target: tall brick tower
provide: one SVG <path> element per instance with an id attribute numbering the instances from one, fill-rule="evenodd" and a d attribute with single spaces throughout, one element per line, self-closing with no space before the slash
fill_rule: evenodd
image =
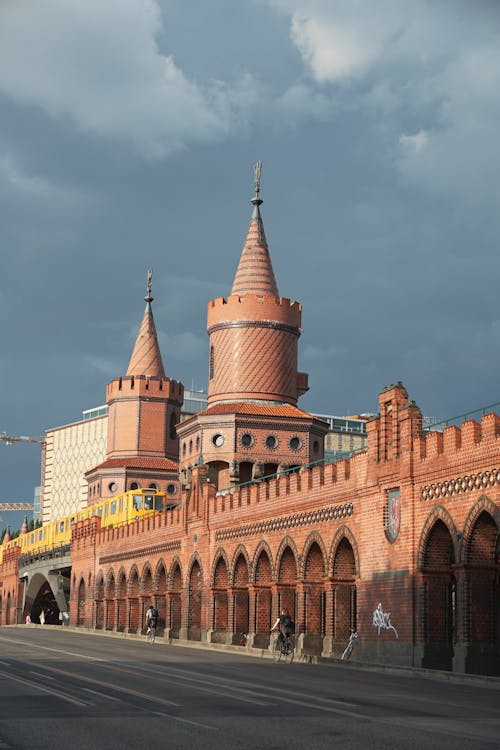
<path id="1" fill-rule="evenodd" d="M 151 305 L 151 273 L 149 271 L 145 311 L 125 376 L 117 378 L 108 383 L 106 390 L 106 399 L 109 409 L 107 455 L 103 463 L 85 474 L 89 485 L 89 503 L 93 503 L 100 497 L 109 497 L 129 489 L 153 486 L 162 491 L 166 491 L 175 499 L 179 493 L 178 470 L 179 442 L 175 428 L 179 421 L 184 389 L 181 383 L 166 377 L 159 347 Z"/>
<path id="2" fill-rule="evenodd" d="M 209 367 L 208 408 L 179 427 L 181 446 L 180 463 L 185 477 L 201 457 L 209 468 L 210 478 L 219 489 L 323 458 L 323 441 L 327 428 L 326 424 L 296 407 L 298 397 L 308 390 L 308 375 L 297 371 L 298 340 L 301 332 L 301 304 L 279 296 L 261 215 L 260 180 L 261 162 L 255 166 L 255 195 L 252 200 L 253 212 L 230 295 L 226 298 L 218 298 L 208 303 L 207 328 L 209 339 Z"/>

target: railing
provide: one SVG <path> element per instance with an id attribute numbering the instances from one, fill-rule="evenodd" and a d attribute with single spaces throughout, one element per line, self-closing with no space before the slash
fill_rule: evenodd
<path id="1" fill-rule="evenodd" d="M 60 558 L 70 554 L 71 547 L 70 543 L 59 547 L 47 547 L 40 549 L 32 553 L 26 553 L 19 556 L 18 563 L 19 567 L 26 566 L 36 562 L 58 558 Z"/>
<path id="2" fill-rule="evenodd" d="M 306 469 L 312 468 L 319 465 L 334 463 L 338 461 L 351 458 L 354 454 L 367 449 L 364 447 L 346 451 L 339 451 L 325 452 L 325 457 L 321 459 L 305 464 L 294 466 L 288 469 L 283 469 L 277 472 L 259 477 L 249 481 L 232 485 L 226 488 L 220 489 L 215 493 L 219 495 L 233 492 L 242 488 L 250 486 L 281 477 L 299 472 Z"/>
<path id="3" fill-rule="evenodd" d="M 493 409 L 493 407 L 500 407 L 500 402 L 495 402 L 462 414 L 445 419 L 423 427 L 423 431 L 426 432 L 435 430 L 442 431 L 443 428 L 457 422 L 462 422 L 470 418 L 474 415 L 483 415 Z"/>

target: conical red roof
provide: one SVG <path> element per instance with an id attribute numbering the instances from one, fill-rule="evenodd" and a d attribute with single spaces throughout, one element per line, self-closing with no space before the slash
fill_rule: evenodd
<path id="1" fill-rule="evenodd" d="M 151 278 L 148 276 L 148 293 L 145 299 L 146 303 L 146 307 L 141 325 L 127 370 L 126 375 L 136 377 L 142 375 L 153 377 L 166 378 L 161 355 L 158 343 L 156 330 L 151 305 L 153 299 L 151 296 Z"/>
<path id="2" fill-rule="evenodd" d="M 251 201 L 255 206 L 233 284 L 231 294 L 239 295 L 250 294 L 279 296 L 259 208 L 262 201 L 256 197 Z"/>

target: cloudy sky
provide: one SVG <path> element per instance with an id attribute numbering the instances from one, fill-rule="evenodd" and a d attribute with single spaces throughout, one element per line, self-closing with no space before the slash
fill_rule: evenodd
<path id="1" fill-rule="evenodd" d="M 262 212 L 280 293 L 304 304 L 299 368 L 309 372 L 311 391 L 300 403 L 311 411 L 340 414 L 377 410 L 377 393 L 385 385 L 401 378 L 426 415 L 442 419 L 500 400 L 499 225 L 500 3 L 491 0 L 143 0 L 2 0 L 0 7 L 0 307 L 2 324 L 0 433 L 41 436 L 45 429 L 80 419 L 82 410 L 104 403 L 106 382 L 125 372 L 142 314 L 147 268 L 154 268 L 154 311 L 167 374 L 186 384 L 207 385 L 206 303 L 230 290 L 251 212 L 253 162 L 263 159 Z M 0 500 L 30 499 L 39 475 L 39 448 L 28 445 L 0 446 Z"/>

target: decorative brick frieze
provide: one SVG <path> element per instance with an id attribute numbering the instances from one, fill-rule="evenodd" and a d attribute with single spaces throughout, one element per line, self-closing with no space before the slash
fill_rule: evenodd
<path id="1" fill-rule="evenodd" d="M 217 531 L 215 537 L 217 541 L 222 541 L 280 531 L 285 529 L 304 526 L 348 517 L 353 515 L 354 509 L 352 502 L 342 505 L 332 506 L 312 511 L 288 515 L 252 524 L 234 527 Z"/>
<path id="2" fill-rule="evenodd" d="M 131 550 L 126 552 L 100 557 L 99 562 L 100 565 L 117 562 L 129 559 L 133 559 L 139 557 L 153 556 L 164 552 L 168 552 L 181 549 L 181 542 L 178 540 L 177 540 L 161 544 L 148 546 L 143 548 Z"/>
<path id="3" fill-rule="evenodd" d="M 449 497 L 480 489 L 484 489 L 495 486 L 500 484 L 500 469 L 492 469 L 477 473 L 439 482 L 421 487 L 420 496 L 423 501 Z"/>

